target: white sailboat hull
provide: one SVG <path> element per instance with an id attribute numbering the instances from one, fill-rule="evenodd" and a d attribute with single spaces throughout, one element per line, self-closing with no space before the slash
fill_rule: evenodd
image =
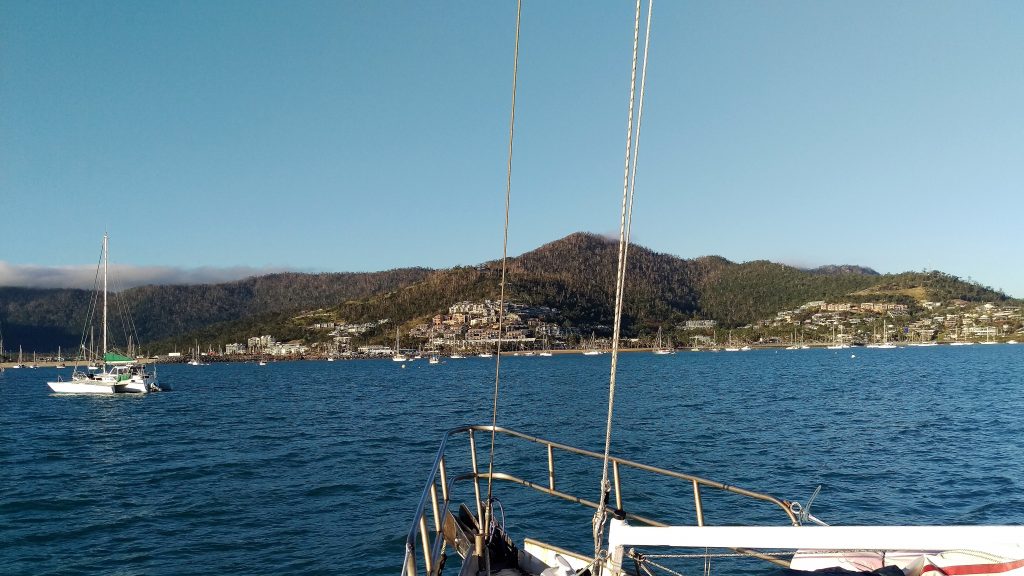
<path id="1" fill-rule="evenodd" d="M 133 373 L 129 374 L 112 371 L 93 375 L 86 373 L 77 373 L 68 381 L 46 382 L 52 392 L 66 394 L 89 394 L 146 393 L 161 391 L 154 376 L 148 373 Z M 128 369 L 116 368 L 117 371 Z"/>
<path id="2" fill-rule="evenodd" d="M 60 381 L 56 382 L 46 382 L 52 392 L 66 394 L 116 394 L 115 385 L 103 382 L 65 381 Z"/>

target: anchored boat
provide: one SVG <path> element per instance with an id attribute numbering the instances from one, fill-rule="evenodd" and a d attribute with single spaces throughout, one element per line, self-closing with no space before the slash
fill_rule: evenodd
<path id="1" fill-rule="evenodd" d="M 107 274 L 108 268 L 108 237 L 105 233 L 103 238 L 101 262 L 102 272 L 102 364 L 97 370 L 87 369 L 81 372 L 76 364 L 70 380 L 64 380 L 58 375 L 57 381 L 46 382 L 54 393 L 83 394 L 147 393 L 161 391 L 155 372 L 151 372 L 143 365 L 138 363 L 133 357 L 108 349 L 108 328 L 107 324 L 108 306 Z M 85 350 L 85 337 L 83 332 L 81 349 Z"/>

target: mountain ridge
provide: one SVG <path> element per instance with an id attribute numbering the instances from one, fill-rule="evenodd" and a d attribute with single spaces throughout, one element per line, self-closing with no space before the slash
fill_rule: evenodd
<path id="1" fill-rule="evenodd" d="M 301 337 L 302 331 L 288 320 L 305 311 L 318 310 L 352 323 L 387 318 L 399 323 L 419 321 L 442 312 L 459 300 L 498 299 L 501 261 L 493 260 L 474 266 L 459 266 L 447 269 L 407 268 L 365 273 L 274 273 L 224 283 L 183 285 L 151 285 L 123 290 L 120 295 L 131 310 L 141 341 L 159 343 L 160 349 L 185 348 L 197 337 L 220 343 L 237 341 L 259 329 Z M 807 270 L 768 261 L 736 263 L 718 255 L 686 259 L 631 244 L 629 254 L 623 317 L 624 334 L 647 332 L 660 325 L 696 318 L 714 319 L 724 326 L 740 326 L 808 301 L 868 298 L 911 302 L 913 295 L 944 299 L 1007 301 L 1006 294 L 940 272 L 883 274 L 859 265 L 829 265 Z M 563 325 L 598 330 L 611 325 L 618 242 L 590 232 L 576 232 L 509 259 L 507 300 L 559 309 Z M 89 290 L 0 287 L 0 319 L 8 345 L 18 343 L 41 350 L 78 346 L 92 295 Z"/>

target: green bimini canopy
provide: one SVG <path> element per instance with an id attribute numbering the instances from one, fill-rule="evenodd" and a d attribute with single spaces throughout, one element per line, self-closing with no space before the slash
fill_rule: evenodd
<path id="1" fill-rule="evenodd" d="M 134 363 L 135 361 L 133 358 L 126 356 L 113 352 L 109 352 L 104 355 L 103 359 L 105 363 L 116 364 Z"/>

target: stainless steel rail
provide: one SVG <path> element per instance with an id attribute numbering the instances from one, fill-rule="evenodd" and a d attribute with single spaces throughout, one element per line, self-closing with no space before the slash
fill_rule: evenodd
<path id="1" fill-rule="evenodd" d="M 482 507 L 480 481 L 488 479 L 488 474 L 478 471 L 476 432 L 491 433 L 492 425 L 472 425 L 451 429 L 444 435 L 416 509 L 412 524 L 406 539 L 406 549 L 402 572 L 402 576 L 416 576 L 420 573 L 435 576 L 440 571 L 444 549 L 443 525 L 445 513 L 449 507 L 452 487 L 458 481 L 473 480 L 477 519 L 482 518 Z M 612 456 L 613 494 L 616 508 L 623 510 L 620 469 L 626 467 L 679 480 L 686 483 L 693 492 L 697 526 L 704 526 L 704 507 L 701 488 L 713 489 L 768 503 L 781 509 L 790 525 L 798 525 L 798 519 L 790 508 L 790 503 L 768 495 L 695 476 L 659 468 Z M 602 460 L 603 454 L 547 440 L 502 427 L 493 427 L 494 433 L 536 444 L 545 449 L 537 458 L 545 457 L 547 464 L 547 482 L 536 482 L 502 472 L 494 472 L 490 478 L 522 485 L 542 493 L 594 508 L 598 503 L 558 490 L 556 486 L 555 461 L 556 451 Z M 446 465 L 446 454 L 450 439 L 459 434 L 467 434 L 470 459 L 470 471 L 449 477 Z M 625 511 L 626 518 L 651 526 L 667 526 L 664 522 Z M 428 522 L 428 501 L 433 522 Z"/>

